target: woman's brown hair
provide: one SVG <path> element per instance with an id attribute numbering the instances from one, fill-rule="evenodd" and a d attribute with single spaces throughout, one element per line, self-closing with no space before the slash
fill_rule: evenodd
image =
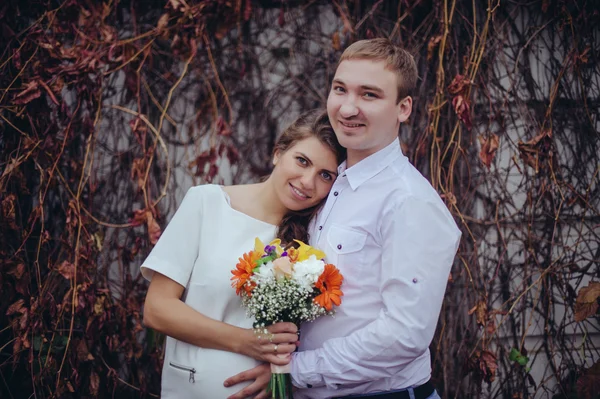
<path id="1" fill-rule="evenodd" d="M 346 157 L 346 150 L 339 143 L 329 122 L 327 111 L 318 109 L 306 112 L 299 116 L 282 134 L 279 138 L 274 147 L 274 152 L 284 153 L 298 142 L 310 137 L 315 137 L 335 154 L 339 165 Z M 284 245 L 292 245 L 295 238 L 308 244 L 308 226 L 311 220 L 317 213 L 324 201 L 321 203 L 313 207 L 298 211 L 291 211 L 286 214 L 279 225 L 277 236 L 281 240 Z"/>

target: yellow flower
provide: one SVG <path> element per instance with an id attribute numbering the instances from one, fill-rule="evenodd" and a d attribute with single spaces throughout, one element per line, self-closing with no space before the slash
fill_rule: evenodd
<path id="1" fill-rule="evenodd" d="M 312 255 L 315 255 L 317 259 L 325 259 L 325 253 L 313 247 L 306 244 L 299 240 L 294 240 L 301 246 L 296 250 L 298 251 L 297 260 L 299 262 L 306 260 Z"/>

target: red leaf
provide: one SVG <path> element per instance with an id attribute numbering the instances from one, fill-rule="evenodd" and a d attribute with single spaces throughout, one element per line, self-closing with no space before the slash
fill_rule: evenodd
<path id="1" fill-rule="evenodd" d="M 98 375 L 95 371 L 92 371 L 91 375 L 90 376 L 90 392 L 92 396 L 97 396 L 100 382 L 100 379 Z"/>
<path id="2" fill-rule="evenodd" d="M 149 240 L 153 246 L 154 245 L 155 245 L 160 237 L 161 233 L 161 229 L 150 211 L 148 211 L 147 214 L 147 224 Z"/>
<path id="3" fill-rule="evenodd" d="M 65 260 L 62 263 L 56 270 L 66 279 L 72 279 L 75 273 L 75 268 L 74 264 L 70 263 L 71 262 Z"/>
<path id="4" fill-rule="evenodd" d="M 433 57 L 433 53 L 438 46 L 442 39 L 442 35 L 438 35 L 431 38 L 428 43 L 427 56 L 427 60 L 431 60 Z"/>
<path id="5" fill-rule="evenodd" d="M 39 89 L 37 79 L 28 83 L 25 87 L 25 89 L 15 96 L 14 103 L 19 105 L 28 103 L 37 98 L 41 97 L 41 92 Z"/>
<path id="6" fill-rule="evenodd" d="M 339 32 L 336 31 L 333 35 L 332 38 L 332 46 L 334 50 L 339 51 L 341 48 L 341 44 Z"/>
<path id="7" fill-rule="evenodd" d="M 161 31 L 165 29 L 168 25 L 169 19 L 169 15 L 167 14 L 163 14 L 159 19 L 157 25 L 157 30 Z"/>
<path id="8" fill-rule="evenodd" d="M 232 132 L 231 130 L 225 121 L 222 116 L 219 116 L 217 120 L 216 129 L 218 133 L 219 134 L 223 136 L 230 136 Z"/>
<path id="9" fill-rule="evenodd" d="M 250 0 L 246 0 L 244 12 L 244 20 L 247 21 L 250 19 L 252 12 L 252 1 Z"/>
<path id="10" fill-rule="evenodd" d="M 462 96 L 464 95 L 459 95 L 453 98 L 452 104 L 456 113 L 458 117 L 465 125 L 468 130 L 471 130 L 472 126 L 470 115 L 470 105 L 467 99 Z"/>
<path id="11" fill-rule="evenodd" d="M 40 79 L 39 83 L 46 91 L 50 97 L 53 103 L 54 103 L 57 105 L 59 105 L 59 103 L 51 89 L 42 81 Z"/>
<path id="12" fill-rule="evenodd" d="M 596 314 L 598 309 L 598 299 L 600 296 L 600 282 L 591 282 L 588 286 L 581 288 L 577 296 L 575 307 L 575 321 L 580 322 L 587 318 Z"/>
<path id="13" fill-rule="evenodd" d="M 18 281 L 23 275 L 25 270 L 25 266 L 22 262 L 15 267 L 15 268 L 8 272 L 8 274 L 13 275 Z"/>
<path id="14" fill-rule="evenodd" d="M 486 382 L 490 383 L 494 381 L 497 368 L 497 363 L 496 356 L 492 353 L 488 351 L 483 351 L 481 354 L 479 362 L 480 362 L 480 368 L 484 378 Z"/>
<path id="15" fill-rule="evenodd" d="M 582 399 L 592 399 L 597 398 L 597 395 L 600 390 L 600 360 L 593 365 L 593 366 L 586 370 L 582 376 L 578 379 L 576 384 L 578 396 Z"/>
<path id="16" fill-rule="evenodd" d="M 27 312 L 27 309 L 22 305 L 24 305 L 24 301 L 23 299 L 19 299 L 19 300 L 12 304 L 8 309 L 6 313 L 6 315 L 11 315 L 17 313 L 18 313 L 22 314 Z"/>
<path id="17" fill-rule="evenodd" d="M 458 74 L 454 78 L 450 85 L 448 87 L 448 91 L 451 95 L 464 94 L 465 90 L 473 83 L 468 78 L 463 75 Z"/>
<path id="18" fill-rule="evenodd" d="M 479 154 L 481 160 L 485 166 L 489 169 L 494 158 L 495 158 L 497 150 L 499 146 L 499 139 L 497 135 L 492 134 L 486 138 L 479 136 L 479 140 L 481 145 L 481 150 Z"/>
<path id="19" fill-rule="evenodd" d="M 534 169 L 537 173 L 546 158 L 550 158 L 551 156 L 553 146 L 552 139 L 552 131 L 548 129 L 542 132 L 528 142 L 518 141 L 518 149 L 522 160 L 528 165 Z"/>

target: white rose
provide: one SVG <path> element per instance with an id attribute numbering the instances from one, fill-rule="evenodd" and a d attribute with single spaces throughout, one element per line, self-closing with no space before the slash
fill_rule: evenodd
<path id="1" fill-rule="evenodd" d="M 312 288 L 317 281 L 319 277 L 323 272 L 325 264 L 322 260 L 317 259 L 315 255 L 311 255 L 307 260 L 295 263 L 294 268 L 293 279 L 297 282 L 303 287 L 308 290 L 312 289 Z"/>
<path id="2" fill-rule="evenodd" d="M 274 272 L 273 270 L 274 266 L 272 261 L 270 261 L 265 264 L 261 265 L 255 273 L 252 278 L 255 281 L 259 284 L 274 278 L 275 276 Z"/>

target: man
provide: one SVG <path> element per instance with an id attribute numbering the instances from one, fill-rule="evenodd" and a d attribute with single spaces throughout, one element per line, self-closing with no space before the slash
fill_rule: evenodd
<path id="1" fill-rule="evenodd" d="M 342 305 L 337 308 L 335 317 L 324 317 L 301 326 L 300 351 L 293 354 L 291 365 L 293 384 L 300 389 L 293 394 L 295 398 L 340 398 L 415 399 L 440 398 L 429 381 L 431 373 L 429 346 L 434 334 L 449 274 L 461 235 L 452 217 L 437 193 L 401 152 L 398 136 L 400 124 L 408 119 L 412 110 L 411 93 L 416 87 L 417 71 L 413 57 L 386 39 L 357 41 L 346 49 L 340 59 L 327 102 L 328 115 L 340 144 L 347 148 L 347 160 L 339 168 L 338 175 L 325 205 L 310 227 L 311 244 L 325 251 L 328 263 L 336 265 L 344 276 Z"/>

